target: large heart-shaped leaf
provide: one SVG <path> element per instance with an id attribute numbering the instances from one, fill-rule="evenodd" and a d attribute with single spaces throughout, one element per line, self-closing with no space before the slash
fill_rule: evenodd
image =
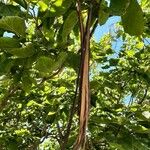
<path id="1" fill-rule="evenodd" d="M 21 46 L 19 41 L 16 39 L 8 37 L 0 37 L 0 47 L 1 49 L 12 48 L 17 48 Z"/>
<path id="2" fill-rule="evenodd" d="M 119 16 L 124 14 L 125 12 L 125 11 L 129 5 L 130 1 L 131 0 L 111 0 L 110 2 L 110 6 L 111 14 L 114 15 L 118 15 Z"/>
<path id="3" fill-rule="evenodd" d="M 61 52 L 58 56 L 57 60 L 53 60 L 52 58 L 46 56 L 42 56 L 38 59 L 35 67 L 39 72 L 42 76 L 46 76 L 53 72 L 54 71 L 60 68 L 66 59 L 67 55 L 65 52 Z"/>
<path id="4" fill-rule="evenodd" d="M 14 33 L 18 36 L 26 37 L 25 36 L 25 28 L 26 30 L 25 25 L 25 21 L 21 18 L 17 16 L 9 16 L 5 17 L 4 16 L 1 20 L 0 18 L 0 28 L 4 29 L 4 30 L 13 32 Z"/>
<path id="5" fill-rule="evenodd" d="M 142 10 L 140 6 L 136 0 L 131 0 L 130 3 L 129 7 L 127 8 L 126 12 L 122 17 L 122 22 L 125 32 L 129 33 L 131 35 L 141 35 L 143 33 L 144 27 L 144 21 L 143 14 Z"/>
<path id="6" fill-rule="evenodd" d="M 101 25 L 105 24 L 109 17 L 109 7 L 108 9 L 107 5 L 101 5 L 100 9 L 99 10 L 98 20 L 100 25 Z"/>

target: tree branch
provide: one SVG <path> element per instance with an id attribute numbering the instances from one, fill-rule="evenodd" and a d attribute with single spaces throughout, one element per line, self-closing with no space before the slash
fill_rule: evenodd
<path id="1" fill-rule="evenodd" d="M 83 149 L 85 148 L 86 136 L 87 122 L 88 124 L 89 106 L 90 101 L 89 90 L 89 56 L 90 38 L 90 29 L 91 25 L 92 11 L 92 5 L 90 5 L 90 7 L 88 11 L 88 16 L 85 29 L 83 40 L 81 46 L 81 60 L 80 71 L 81 69 L 80 76 L 79 94 L 80 109 L 79 126 L 79 133 L 75 144 L 73 148 L 73 150 L 79 150 L 80 148 Z M 80 40 L 82 40 L 81 38 Z"/>
<path id="2" fill-rule="evenodd" d="M 82 45 L 84 34 L 84 28 L 83 19 L 82 15 L 81 6 L 80 0 L 77 0 L 77 12 L 79 20 L 80 33 L 81 45 Z"/>

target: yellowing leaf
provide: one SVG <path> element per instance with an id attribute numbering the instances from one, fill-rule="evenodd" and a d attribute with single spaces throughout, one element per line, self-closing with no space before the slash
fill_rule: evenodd
<path id="1" fill-rule="evenodd" d="M 133 50 L 129 50 L 125 53 L 127 53 L 128 57 L 133 57 L 135 55 L 135 51 Z"/>
<path id="2" fill-rule="evenodd" d="M 144 47 L 144 43 L 142 42 L 140 42 L 136 44 L 136 48 L 138 49 L 142 49 Z"/>
<path id="3" fill-rule="evenodd" d="M 67 92 L 65 91 L 67 91 L 65 87 L 60 87 L 58 90 L 59 93 L 62 94 Z"/>
<path id="4" fill-rule="evenodd" d="M 62 5 L 63 1 L 64 0 L 56 0 L 54 4 L 54 5 L 58 7 Z"/>
<path id="5" fill-rule="evenodd" d="M 49 116 L 56 114 L 56 112 L 49 112 L 48 115 Z"/>
<path id="6" fill-rule="evenodd" d="M 26 129 L 21 129 L 19 130 L 15 130 L 15 134 L 17 134 L 19 136 L 26 135 L 24 134 L 29 134 L 30 132 Z"/>
<path id="7" fill-rule="evenodd" d="M 38 104 L 36 101 L 32 100 L 27 103 L 27 107 L 35 106 L 42 107 L 43 105 L 42 104 Z"/>
<path id="8" fill-rule="evenodd" d="M 35 101 L 32 100 L 27 103 L 27 107 L 29 107 L 35 104 Z"/>
<path id="9" fill-rule="evenodd" d="M 48 9 L 48 5 L 42 1 L 40 1 L 38 2 L 38 6 L 39 6 L 41 11 L 46 11 Z"/>
<path id="10" fill-rule="evenodd" d="M 148 0 L 141 0 L 141 6 L 144 12 L 150 12 L 150 1 Z"/>

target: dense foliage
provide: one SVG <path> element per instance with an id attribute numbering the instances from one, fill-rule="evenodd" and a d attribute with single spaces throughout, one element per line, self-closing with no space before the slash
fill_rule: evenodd
<path id="1" fill-rule="evenodd" d="M 0 3 L 0 111 L 0 149 L 5 150 L 29 150 L 42 149 L 47 150 L 72 149 L 78 133 L 78 104 L 76 103 L 72 114 L 72 110 L 76 97 L 76 89 L 80 60 L 80 33 L 78 15 L 76 11 L 76 0 L 1 0 Z M 104 25 L 109 18 L 115 16 L 121 16 L 121 22 L 117 23 L 113 31 L 103 36 L 98 43 L 92 37 L 90 48 L 90 82 L 91 104 L 87 134 L 86 149 L 93 150 L 150 150 L 150 44 L 150 0 L 141 0 L 138 4 L 137 0 L 81 0 L 81 4 L 83 19 L 87 19 L 87 11 L 92 4 L 93 9 L 91 29 L 93 34 L 95 28 L 99 25 Z M 115 45 L 119 40 L 121 45 L 117 51 Z"/>

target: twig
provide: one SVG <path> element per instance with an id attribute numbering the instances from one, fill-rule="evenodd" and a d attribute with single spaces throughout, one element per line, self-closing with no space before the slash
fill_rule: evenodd
<path id="1" fill-rule="evenodd" d="M 65 138 L 64 137 L 61 130 L 60 131 L 60 126 L 58 122 L 57 123 L 57 128 L 60 140 L 61 139 Z"/>
<path id="2" fill-rule="evenodd" d="M 145 92 L 143 97 L 138 103 L 138 104 L 142 104 L 145 99 L 147 95 L 148 90 L 148 86 L 146 90 L 145 88 Z"/>
<path id="3" fill-rule="evenodd" d="M 150 42 L 145 38 L 144 40 L 149 44 L 150 44 Z"/>
<path id="4" fill-rule="evenodd" d="M 76 106 L 78 91 L 79 84 L 80 72 L 80 68 L 79 70 L 77 79 L 76 86 L 75 95 L 72 106 L 70 110 L 70 113 L 68 122 L 66 131 L 65 131 L 63 144 L 61 148 L 61 150 L 65 150 L 65 148 L 67 144 L 68 140 L 71 130 L 72 123 L 74 114 L 76 110 L 75 111 Z"/>
<path id="5" fill-rule="evenodd" d="M 91 31 L 90 36 L 91 38 L 98 24 L 98 19 L 96 19 L 96 20 Z"/>

